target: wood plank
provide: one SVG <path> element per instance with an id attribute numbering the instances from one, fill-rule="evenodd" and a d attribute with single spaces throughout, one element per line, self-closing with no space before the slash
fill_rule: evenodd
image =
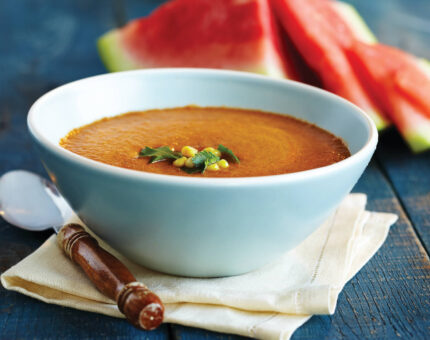
<path id="1" fill-rule="evenodd" d="M 201 339 L 224 340 L 231 340 L 250 339 L 250 338 L 229 334 L 225 334 L 216 332 L 212 332 L 201 329 L 183 326 L 181 325 L 172 325 L 171 330 L 172 328 L 171 335 L 172 339 L 183 340 L 197 340 Z"/>
<path id="2" fill-rule="evenodd" d="M 428 281 L 430 277 L 430 265 L 428 256 L 417 238 L 411 225 L 398 201 L 394 196 L 391 187 L 379 170 L 376 163 L 372 163 L 354 189 L 357 192 L 365 192 L 368 196 L 368 208 L 377 211 L 393 212 L 398 214 L 400 219 L 392 228 L 384 245 L 365 267 L 349 282 L 341 294 L 339 299 L 336 313 L 332 317 L 322 316 L 315 316 L 296 333 L 293 339 L 312 339 L 318 337 L 333 339 L 355 339 L 370 338 L 377 339 L 406 338 L 427 339 L 430 328 L 430 295 Z"/>
<path id="3" fill-rule="evenodd" d="M 425 278 L 429 276 L 428 269 L 428 259 L 415 235 L 410 223 L 404 213 L 389 184 L 379 171 L 378 166 L 373 163 L 354 190 L 366 192 L 369 196 L 369 208 L 396 212 L 402 216 L 391 232 L 386 244 L 380 252 L 350 283 L 340 298 L 338 311 L 333 317 L 323 316 L 314 317 L 295 334 L 294 338 L 298 339 L 325 336 L 330 338 L 355 337 L 360 337 L 364 335 L 375 338 L 402 335 L 419 334 L 423 335 L 428 328 L 429 316 L 426 310 L 429 300 L 428 292 L 425 297 L 410 295 L 409 300 L 401 301 L 404 297 L 398 286 L 389 286 L 397 276 L 401 278 L 409 275 L 410 279 L 401 283 L 412 292 L 426 290 Z M 384 13 L 383 4 L 361 1 L 358 5 L 374 30 L 386 43 L 400 43 L 389 39 L 396 38 L 385 34 L 379 23 Z M 203 336 L 220 339 L 230 337 L 214 333 L 204 333 L 203 331 L 187 327 L 173 326 L 173 334 L 176 338 L 187 339 L 196 339 Z M 132 1 L 127 1 L 129 18 L 136 18 L 147 14 L 147 8 L 139 1 Z M 415 312 L 423 318 L 413 324 L 403 320 L 416 320 Z M 402 301 L 417 308 L 403 310 Z M 387 291 L 394 290 L 400 296 L 391 296 Z M 402 6 L 398 1 L 390 6 Z M 421 52 L 417 46 L 413 46 L 417 53 Z M 415 281 L 414 276 L 422 277 L 419 281 Z M 380 6 L 375 12 L 371 6 Z M 417 7 L 426 5 L 422 0 Z M 424 297 L 425 304 L 419 304 Z M 415 264 L 410 267 L 409 262 Z"/>
<path id="4" fill-rule="evenodd" d="M 430 152 L 414 155 L 410 151 L 396 131 L 392 130 L 385 133 L 381 136 L 381 142 L 378 148 L 377 154 L 377 158 L 381 166 L 384 170 L 406 211 L 426 249 L 428 253 L 430 249 Z"/>
<path id="5" fill-rule="evenodd" d="M 53 305 L 46 304 L 39 301 L 17 293 L 1 290 L 0 295 L 0 339 L 101 339 L 145 339 L 158 340 L 167 339 L 169 335 L 168 325 L 164 325 L 156 331 L 147 332 L 136 329 L 123 319 L 119 319 L 98 314 L 79 311 L 69 308 L 65 308 Z"/>
<path id="6" fill-rule="evenodd" d="M 394 129 L 384 131 L 381 136 L 377 154 L 377 159 L 392 185 L 413 225 L 428 252 L 430 251 L 430 174 L 430 151 L 416 156 L 411 152 Z M 430 59 L 430 23 L 428 19 L 430 15 L 430 0 L 416 0 L 412 3 L 399 0 L 386 1 L 354 0 L 347 1 L 355 5 L 381 42 L 402 48 L 423 58 Z M 391 20 L 386 20 L 388 12 Z"/>
<path id="7" fill-rule="evenodd" d="M 37 155 L 34 151 L 26 126 L 26 117 L 29 107 L 40 95 L 61 84 L 83 77 L 105 72 L 99 60 L 95 47 L 96 38 L 114 25 L 110 3 L 90 2 L 83 0 L 68 2 L 26 0 L 14 3 L 4 1 L 0 2 L 0 29 L 7 33 L 5 44 L 0 49 L 0 62 L 2 66 L 0 77 L 0 175 L 9 170 L 19 168 L 45 174 Z M 105 316 L 47 304 L 13 292 L 7 291 L 0 287 L 0 339 L 62 338 L 67 339 L 83 338 L 89 339 L 109 338 L 114 339 L 168 339 L 170 330 L 166 324 L 154 332 L 144 332 L 136 329 L 123 320 Z M 0 218 L 0 272 L 2 272 L 32 252 L 48 237 L 51 232 L 33 233 L 14 228 Z"/>
<path id="8" fill-rule="evenodd" d="M 0 30 L 7 33 L 5 42 L 0 48 L 0 60 L 2 67 L 0 78 L 0 173 L 20 167 L 44 173 L 38 157 L 33 151 L 32 143 L 26 129 L 26 115 L 31 104 L 45 92 L 64 83 L 80 78 L 105 72 L 96 52 L 95 38 L 112 26 L 111 9 L 92 2 L 82 1 L 64 2 L 27 0 L 15 3 L 6 1 L 0 2 Z"/>
<path id="9" fill-rule="evenodd" d="M 0 2 L 0 28 L 16 28 L 12 14 L 19 18 L 22 13 L 31 13 L 35 18 L 28 19 L 25 33 L 42 41 L 49 42 L 51 38 L 48 25 L 39 31 L 38 20 L 43 21 L 52 9 L 60 19 L 66 17 L 76 21 L 75 26 L 78 33 L 70 34 L 72 43 L 75 47 L 43 60 L 37 60 L 40 55 L 44 58 L 48 44 L 31 46 L 24 56 L 18 53 L 19 47 L 13 39 L 11 52 L 0 50 L 0 62 L 5 58 L 6 72 L 0 76 L 0 124 L 3 128 L 0 132 L 0 174 L 11 168 L 23 168 L 43 172 L 37 157 L 31 151 L 31 144 L 25 128 L 25 116 L 28 108 L 34 99 L 47 90 L 63 82 L 104 71 L 93 51 L 93 42 L 100 32 L 114 25 L 109 11 L 83 0 L 69 5 L 30 0 L 25 5 Z M 403 215 L 401 221 L 394 227 L 386 244 L 373 260 L 352 281 L 341 296 L 337 313 L 332 317 L 315 317 L 295 334 L 295 338 L 313 338 L 317 337 L 336 338 L 349 337 L 362 338 L 363 334 L 376 338 L 397 336 L 423 338 L 429 330 L 428 297 L 428 259 L 416 239 L 407 218 Z M 168 330 L 164 325 L 161 333 L 137 333 L 123 321 L 103 316 L 45 304 L 18 294 L 0 289 L 0 334 L 5 338 L 57 337 L 61 335 L 67 338 L 79 337 L 90 338 L 108 337 L 124 339 L 134 337 L 166 338 Z M 47 237 L 47 233 L 35 234 L 14 229 L 2 221 L 0 225 L 0 272 L 32 251 Z M 373 164 L 356 188 L 360 191 L 365 190 L 370 196 L 370 207 L 402 212 L 393 194 L 377 167 Z M 230 336 L 178 326 L 173 327 L 174 337 L 212 338 L 226 338 Z M 100 22 L 88 24 L 87 20 L 95 20 Z M 154 6 L 159 1 L 150 1 Z M 52 43 L 55 50 L 57 40 Z"/>
<path id="10" fill-rule="evenodd" d="M 319 337 L 330 338 L 391 338 L 402 336 L 409 338 L 411 334 L 419 338 L 425 338 L 429 331 L 429 294 L 427 280 L 429 276 L 429 264 L 428 257 L 415 234 L 410 222 L 402 209 L 401 205 L 391 187 L 376 163 L 372 163 L 354 190 L 367 193 L 369 197 L 369 209 L 394 212 L 400 215 L 400 220 L 392 229 L 385 245 L 371 261 L 346 287 L 339 300 L 338 309 L 334 316 L 315 316 L 294 335 L 294 339 L 313 339 Z M 423 53 L 423 47 L 419 45 L 406 45 L 410 40 L 393 40 L 403 36 L 389 35 L 387 30 L 379 25 L 386 12 L 384 5 L 403 9 L 399 12 L 408 13 L 401 2 L 397 1 L 385 4 L 368 1 L 352 1 L 361 11 L 375 32 L 384 42 L 408 47 L 418 53 Z M 172 335 L 178 339 L 197 339 L 201 337 L 223 339 L 240 337 L 204 331 L 188 327 L 172 325 Z M 126 0 L 128 19 L 140 17 L 148 14 L 151 7 L 157 5 L 159 1 L 151 1 L 149 5 L 140 1 Z M 418 0 L 415 8 L 423 10 L 428 5 L 422 0 Z"/>
<path id="11" fill-rule="evenodd" d="M 375 256 L 346 286 L 340 295 L 336 312 L 333 316 L 314 316 L 293 335 L 293 340 L 306 339 L 361 339 L 365 338 L 374 339 L 390 339 L 400 337 L 407 338 L 426 339 L 430 331 L 430 294 L 428 282 L 430 278 L 430 265 L 428 256 L 417 238 L 411 225 L 394 194 L 389 183 L 380 171 L 376 162 L 373 161 L 353 190 L 357 192 L 365 192 L 368 196 L 368 209 L 380 211 L 399 213 L 400 219 L 392 228 L 386 242 Z M 201 330 L 174 325 L 172 334 L 176 339 L 187 340 L 193 340 L 201 338 L 204 334 L 207 339 L 230 339 L 239 337 L 210 332 L 205 333 Z"/>
<path id="12" fill-rule="evenodd" d="M 363 0 L 341 0 L 353 4 L 364 19 L 378 39 L 382 43 L 399 47 L 421 57 L 430 58 L 430 21 L 428 20 L 430 13 L 430 2 L 427 0 L 416 0 L 412 1 L 396 0 L 385 1 Z"/>

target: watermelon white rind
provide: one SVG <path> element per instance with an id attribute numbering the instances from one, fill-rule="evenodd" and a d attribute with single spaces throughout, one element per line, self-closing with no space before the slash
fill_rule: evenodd
<path id="1" fill-rule="evenodd" d="M 422 69 L 425 74 L 430 77 L 430 60 L 424 59 L 422 58 L 418 60 L 419 65 L 421 69 Z"/>
<path id="2" fill-rule="evenodd" d="M 373 120 L 378 131 L 381 131 L 385 129 L 392 124 L 390 122 L 382 116 L 379 112 L 370 110 L 365 110 L 366 114 Z"/>
<path id="3" fill-rule="evenodd" d="M 425 151 L 430 149 L 430 119 L 426 119 L 415 127 L 415 130 L 405 133 L 405 137 L 409 145 L 413 152 L 417 153 Z M 418 62 L 420 67 L 426 75 L 427 74 L 430 78 L 430 61 L 426 59 L 419 59 Z"/>
<path id="4" fill-rule="evenodd" d="M 410 110 L 412 111 L 407 112 L 407 117 L 399 117 L 401 121 L 403 119 L 404 126 L 399 126 L 399 130 L 405 140 L 411 149 L 415 153 L 419 153 L 430 149 L 430 119 L 424 115 L 418 114 L 414 110 Z"/>
<path id="5" fill-rule="evenodd" d="M 363 42 L 370 44 L 378 43 L 378 41 L 376 37 L 358 12 L 355 7 L 347 3 L 340 1 L 332 1 L 333 7 L 344 19 L 353 32 L 356 38 Z"/>
<path id="6" fill-rule="evenodd" d="M 121 46 L 121 42 L 120 35 L 118 30 L 111 30 L 99 38 L 97 42 L 97 46 L 99 54 L 106 68 L 111 72 L 131 70 L 137 68 L 137 66 L 130 57 L 128 57 L 125 51 Z"/>
<path id="7" fill-rule="evenodd" d="M 398 130 L 407 144 L 414 153 L 419 153 L 430 149 L 430 118 L 424 114 L 419 108 L 412 103 L 399 92 L 396 92 L 396 88 L 392 88 L 393 92 L 390 92 L 390 99 L 392 106 L 392 119 Z"/>
<path id="8" fill-rule="evenodd" d="M 378 42 L 376 37 L 358 12 L 355 7 L 347 3 L 340 1 L 332 1 L 333 8 L 341 15 L 352 31 L 357 39 L 363 42 L 370 44 L 374 44 Z M 371 117 L 375 124 L 378 131 L 381 131 L 391 125 L 391 122 L 384 117 L 381 113 L 377 112 L 373 112 L 370 110 L 366 110 L 366 113 Z"/>
<path id="9" fill-rule="evenodd" d="M 380 112 L 380 107 L 375 102 L 372 95 L 365 88 L 348 59 L 346 51 L 354 41 L 369 40 L 372 36 L 366 28 L 357 12 L 347 4 L 342 11 L 337 8 L 344 5 L 333 1 L 312 0 L 272 0 L 273 8 L 286 34 L 290 38 L 292 43 L 309 68 L 318 75 L 322 87 L 329 91 L 341 96 L 362 108 L 374 121 L 379 131 L 389 125 L 387 117 Z"/>
<path id="10" fill-rule="evenodd" d="M 430 149 L 430 123 L 423 126 L 418 127 L 419 131 L 415 131 L 408 133 L 407 132 L 404 136 L 409 146 L 414 153 L 418 153 L 423 152 L 429 149 Z"/>
<path id="11" fill-rule="evenodd" d="M 378 40 L 354 6 L 350 4 L 340 1 L 332 1 L 333 8 L 335 9 L 337 13 L 341 15 L 352 31 L 355 37 L 362 42 L 370 44 L 376 44 Z M 370 110 L 366 110 L 366 112 L 371 118 L 374 122 L 378 131 L 381 131 L 391 125 L 391 122 L 379 112 L 373 112 Z"/>
<path id="12" fill-rule="evenodd" d="M 352 31 L 355 37 L 359 40 L 366 43 L 370 44 L 374 44 L 378 42 L 376 37 L 367 25 L 364 20 L 355 8 L 355 7 L 347 3 L 340 1 L 332 1 L 333 8 L 335 9 L 337 13 L 341 15 Z M 378 112 L 373 112 L 370 110 L 366 110 L 366 112 L 371 118 L 374 122 L 378 131 L 382 131 L 392 124 L 380 113 Z"/>
<path id="13" fill-rule="evenodd" d="M 278 78 L 293 77 L 286 57 L 283 53 L 279 34 L 267 0 L 248 0 L 244 1 L 228 0 L 174 0 L 164 3 L 148 16 L 131 21 L 123 27 L 106 33 L 98 40 L 98 49 L 103 62 L 109 71 L 121 71 L 135 69 L 167 67 L 198 67 L 222 69 L 230 69 L 258 73 Z"/>

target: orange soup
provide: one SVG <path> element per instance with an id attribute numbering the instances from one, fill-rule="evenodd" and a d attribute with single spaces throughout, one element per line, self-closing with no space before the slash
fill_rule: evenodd
<path id="1" fill-rule="evenodd" d="M 161 174 L 185 176 L 222 177 L 245 177 L 275 175 L 296 172 L 326 166 L 340 161 L 350 156 L 349 150 L 340 138 L 316 126 L 289 116 L 258 111 L 221 107 L 200 107 L 190 106 L 178 108 L 132 112 L 100 120 L 72 131 L 60 141 L 60 145 L 70 151 L 90 159 L 119 167 Z M 225 158 L 228 166 L 210 171 L 187 173 L 185 168 L 173 165 L 174 158 L 151 163 L 149 157 L 139 157 L 139 152 L 146 147 L 155 148 L 167 146 L 177 154 L 187 145 L 199 151 L 208 147 L 216 149 L 220 144 L 229 149 L 241 160 L 237 164 L 229 154 L 222 154 L 219 158 Z"/>

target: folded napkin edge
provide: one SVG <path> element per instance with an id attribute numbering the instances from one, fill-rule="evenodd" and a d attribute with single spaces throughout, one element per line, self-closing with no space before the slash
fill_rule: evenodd
<path id="1" fill-rule="evenodd" d="M 4 288 L 8 290 L 17 292 L 22 294 L 49 304 L 59 305 L 60 306 L 74 308 L 79 310 L 102 314 L 114 317 L 124 318 L 123 314 L 120 313 L 115 304 L 89 299 L 52 288 L 53 287 L 46 288 L 16 276 L 8 276 L 4 273 L 0 276 L 0 280 Z M 55 296 L 59 296 L 56 300 Z"/>

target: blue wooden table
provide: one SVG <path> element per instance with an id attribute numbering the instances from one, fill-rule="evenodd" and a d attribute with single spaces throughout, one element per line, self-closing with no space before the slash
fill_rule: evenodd
<path id="1" fill-rule="evenodd" d="M 416 339 L 430 339 L 430 152 L 419 155 L 412 155 L 396 132 L 392 130 L 382 134 L 376 154 L 354 191 L 367 193 L 369 200 L 368 209 L 397 213 L 401 217 L 390 232 L 388 239 L 378 253 L 346 286 L 340 296 L 336 313 L 332 316 L 315 316 L 294 334 L 293 339 L 393 338 Z M 160 4 L 159 0 L 114 1 L 88 0 L 2 0 L 0 6 L 0 174 L 13 169 L 26 169 L 45 175 L 31 142 L 26 127 L 26 116 L 29 107 L 37 98 L 49 90 L 72 80 L 106 72 L 95 51 L 95 41 L 100 34 L 132 18 L 145 15 Z M 22 295 L 0 288 L 0 339 L 25 339 L 44 338 L 127 339 L 131 338 L 168 339 L 223 339 L 240 337 L 169 324 L 165 324 L 155 332 L 144 332 L 136 330 L 123 320 L 46 304 Z M 384 42 L 396 45 L 430 59 L 430 0 L 403 1 L 399 0 L 371 1 L 357 0 L 351 2 L 355 3 L 379 38 Z M 17 229 L 0 219 L 0 273 L 33 252 L 52 232 L 33 233 Z"/>

